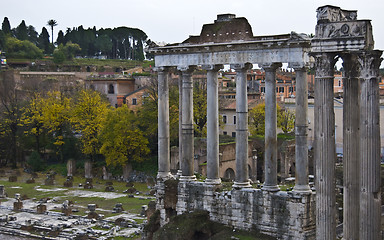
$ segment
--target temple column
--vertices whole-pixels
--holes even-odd
[[[295,160],[296,164],[295,179],[295,185],[293,191],[300,193],[311,193],[308,177],[308,145],[307,140],[308,118],[308,92],[307,73],[307,69],[304,67],[300,68],[294,68],[296,75],[296,108],[295,131]]]
[[[279,191],[279,187],[277,185],[277,118],[276,95],[276,69],[283,65],[280,63],[272,63],[260,66],[265,70],[265,159],[264,157],[265,165],[265,181],[262,189],[268,191]]]
[[[236,70],[236,132],[236,168],[235,181],[233,187],[238,188],[251,187],[249,179],[248,168],[248,108],[247,85],[247,70],[252,68],[252,64],[247,63],[245,64],[235,64],[231,65],[231,68]]]
[[[380,64],[382,60],[380,57],[382,53],[381,51],[373,51],[364,53],[359,56],[361,82],[360,101],[361,106],[360,109],[360,212],[359,216],[360,222],[360,239],[372,240],[375,239],[381,239],[381,175],[380,152],[380,123],[379,100],[379,79],[380,81],[379,70]]]
[[[355,55],[347,55],[343,56],[343,64],[345,75],[343,79],[343,160],[343,202],[343,239],[348,240],[359,240],[359,211],[360,205],[359,200],[360,192],[359,183],[360,179],[359,146],[359,142],[360,138],[359,133],[359,111],[360,107],[359,100],[359,80],[358,63]]]
[[[334,80],[334,65],[336,60],[333,54],[320,54],[315,56],[315,65],[316,69],[315,84],[314,128],[315,143],[314,146],[315,176],[316,198],[316,240],[325,240],[336,239],[336,218],[335,195],[335,159],[336,155],[335,146],[335,127],[334,104],[333,100],[334,96],[333,88]]]
[[[177,175],[179,178],[182,174],[181,166],[182,162],[182,78],[179,74],[178,88],[179,86],[179,129],[178,127],[179,132],[178,137],[179,135],[179,162],[177,171]]]
[[[193,88],[192,73],[195,69],[192,67],[183,67],[177,69],[182,71],[182,160],[181,164],[182,176],[180,177],[180,181],[195,181],[196,177],[194,174],[194,138],[193,115]]]
[[[169,126],[169,91],[168,80],[170,76],[169,69],[170,68],[162,67],[156,69],[158,73],[158,170],[157,179],[165,180],[171,177],[170,170],[170,149]]]
[[[207,71],[207,178],[205,183],[213,185],[214,184],[220,184],[221,182],[219,175],[219,118],[218,95],[218,71],[224,66],[220,65],[207,65],[202,67]]]

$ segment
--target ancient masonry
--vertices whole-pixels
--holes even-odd
[[[257,230],[282,239],[336,239],[335,170],[335,149],[333,101],[333,68],[338,58],[342,58],[346,74],[344,83],[344,239],[381,239],[381,197],[378,75],[382,51],[373,50],[372,28],[369,20],[357,20],[357,11],[348,11],[332,6],[324,6],[317,9],[316,35],[311,40],[307,35],[294,33],[259,37],[253,36],[251,27],[245,18],[237,18],[231,14],[218,15],[216,22],[203,26],[200,36],[192,36],[180,44],[152,48],[158,73],[158,123],[159,165],[157,191],[157,207],[160,211],[163,225],[171,215],[197,210],[208,210],[211,219],[237,228]],[[296,182],[292,192],[281,192],[278,186],[277,175],[276,98],[275,93],[276,84],[275,72],[284,62],[296,71],[296,124],[295,128],[296,142]],[[246,72],[256,63],[265,70],[265,100],[266,104],[265,143],[265,180],[262,189],[252,189],[249,181],[247,161],[248,157],[248,122]],[[231,191],[220,191],[219,163],[218,72],[226,63],[236,70],[236,162],[235,182]],[[207,179],[204,183],[196,181],[193,170],[193,91],[191,74],[198,65],[207,71]],[[170,160],[168,83],[170,71],[179,71],[182,83],[181,106],[182,123],[181,128],[181,174],[177,187],[177,198],[172,204],[168,200],[167,192],[171,187]],[[308,182],[307,113],[307,70],[313,63],[316,70],[315,103],[315,192],[311,191]]]

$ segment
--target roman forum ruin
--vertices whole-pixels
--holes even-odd
[[[253,229],[283,239],[336,239],[335,170],[335,132],[333,96],[334,63],[341,57],[345,71],[344,84],[343,134],[344,170],[344,206],[343,239],[381,239],[381,202],[379,96],[379,71],[382,51],[375,50],[370,20],[357,20],[357,11],[348,11],[332,6],[322,6],[317,9],[317,24],[314,38],[293,32],[284,35],[262,36],[253,36],[252,29],[247,20],[231,14],[218,15],[214,23],[204,25],[199,36],[191,36],[182,43],[152,48],[151,52],[155,54],[155,63],[158,74],[158,125],[159,163],[157,191],[157,207],[161,213],[162,225],[173,215],[196,210],[208,210],[211,220],[246,230]],[[290,192],[280,191],[277,180],[276,89],[275,73],[284,62],[296,71],[296,119],[295,126],[296,146],[295,150],[296,172],[294,189]],[[246,72],[256,63],[265,70],[265,99],[266,107],[265,130],[265,179],[262,189],[252,188],[248,177],[248,117]],[[236,161],[235,180],[231,191],[220,191],[219,163],[218,71],[227,65],[236,70]],[[193,170],[194,149],[193,136],[193,100],[192,73],[197,66],[207,71],[207,178],[205,182],[197,182]],[[182,80],[181,99],[182,103],[181,148],[181,175],[178,182],[176,199],[170,200],[168,180],[173,178],[170,172],[170,159],[168,82],[171,71],[178,71]],[[315,68],[315,192],[310,189],[308,181],[307,110],[307,70],[311,67]]]

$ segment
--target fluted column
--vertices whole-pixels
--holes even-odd
[[[361,84],[360,99],[360,186],[360,212],[359,216],[360,222],[360,239],[370,240],[381,239],[381,175],[380,152],[380,126],[379,103],[379,67],[382,59],[380,58],[382,51],[372,51],[364,53],[359,56]]]
[[[248,112],[247,89],[247,70],[252,68],[252,64],[235,64],[230,67],[236,70],[236,135],[236,168],[235,181],[233,187],[238,188],[251,187],[249,179],[248,168]]]
[[[295,145],[295,160],[296,166],[295,174],[296,178],[295,185],[293,191],[300,193],[312,193],[309,186],[308,175],[308,145],[307,140],[308,118],[308,93],[307,74],[307,70],[304,66],[300,68],[295,68],[296,78],[296,108],[295,131],[295,136],[296,140]]]
[[[169,72],[169,68],[162,67],[155,70],[158,72],[158,173],[157,178],[160,179],[165,180],[171,177],[170,170],[170,149],[169,126],[169,89],[168,82],[170,73]]]
[[[315,56],[315,65],[316,69],[315,84],[315,105],[314,111],[315,115],[314,122],[315,127],[314,131],[315,141],[314,149],[315,153],[315,166],[316,172],[315,176],[316,198],[316,240],[325,240],[336,239],[336,219],[335,196],[335,159],[336,155],[335,146],[335,123],[333,95],[334,71],[334,65],[336,61],[333,55],[329,54],[320,54]]]
[[[276,69],[283,65],[280,63],[274,63],[270,64],[266,64],[261,66],[265,71],[265,159],[264,157],[265,165],[265,181],[262,189],[268,191],[279,191],[279,187],[277,185],[277,118],[276,95]]]
[[[359,111],[360,107],[359,100],[359,77],[358,64],[356,56],[350,54],[343,56],[343,66],[345,74],[343,81],[343,146],[343,189],[343,239],[348,240],[359,240],[359,211],[360,207],[359,200],[360,191],[359,184],[360,179],[359,144],[360,137],[359,134]]]
[[[182,175],[180,178],[181,181],[192,181],[196,180],[194,173],[194,138],[193,115],[193,88],[192,73],[194,69],[193,67],[182,67],[178,68],[182,73],[182,160],[181,165]]]
[[[221,182],[219,175],[219,118],[218,95],[218,71],[224,66],[220,65],[204,65],[203,69],[207,70],[207,178],[205,183],[210,184],[220,184]]]
[[[180,74],[179,76],[178,84],[179,90],[179,129],[178,127],[179,132],[178,137],[179,135],[179,165],[177,171],[177,175],[178,177],[182,175],[181,165],[182,163],[182,104],[182,78]]]

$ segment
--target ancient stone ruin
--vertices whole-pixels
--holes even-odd
[[[211,220],[246,230],[252,229],[283,239],[336,239],[335,170],[335,151],[333,91],[334,65],[338,58],[342,58],[346,74],[344,83],[344,239],[381,239],[381,198],[379,108],[379,69],[382,51],[374,50],[372,28],[369,20],[357,20],[357,11],[347,11],[330,5],[317,8],[317,24],[314,38],[293,32],[288,34],[269,36],[253,36],[252,28],[245,18],[237,18],[232,14],[219,15],[215,23],[204,25],[199,36],[192,36],[179,44],[153,47],[150,51],[155,55],[155,62],[158,75],[158,143],[159,147],[157,185],[157,207],[160,211],[162,225],[173,215],[196,210],[208,210]],[[292,192],[280,192],[277,179],[276,91],[275,71],[285,63],[296,72],[295,185]],[[248,176],[248,116],[246,72],[255,64],[265,70],[265,102],[266,106],[265,135],[265,178],[262,189],[252,189]],[[218,71],[227,65],[236,70],[236,162],[235,179],[232,191],[222,191],[219,175],[219,125],[218,102]],[[197,182],[194,173],[193,100],[192,73],[197,67],[207,71],[207,178],[205,182]],[[182,81],[181,102],[180,180],[176,182],[170,172],[169,107],[169,94],[168,83],[171,71],[178,72]],[[308,105],[307,97],[308,89],[306,77],[308,68],[312,65],[316,68],[315,103],[315,192],[311,191],[308,181],[307,111]]]

